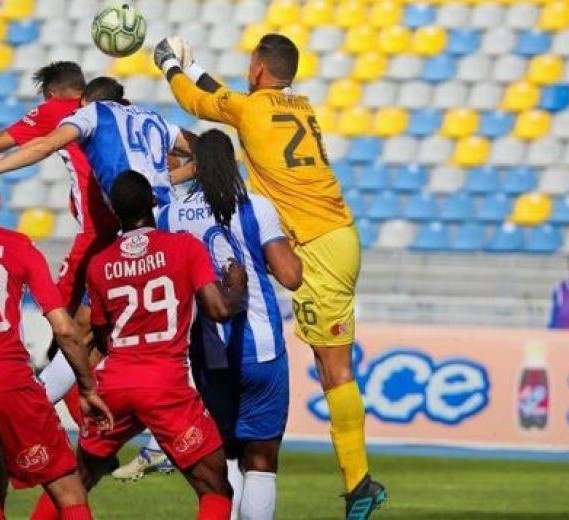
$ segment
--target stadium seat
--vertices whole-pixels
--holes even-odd
[[[563,195],[569,192],[569,168],[565,166],[555,166],[545,169],[540,176],[537,191],[550,195]]]
[[[559,140],[551,136],[548,136],[530,143],[526,160],[529,165],[545,167],[554,164],[555,164],[560,160],[562,153],[562,146]]]
[[[404,132],[408,126],[409,118],[408,112],[404,109],[396,107],[388,107],[384,108],[380,108],[376,113],[374,119],[372,133],[380,137],[390,137],[398,135]]]
[[[378,139],[374,137],[359,137],[351,140],[348,151],[346,155],[346,158],[353,162],[364,163],[370,163],[375,161],[381,153],[382,149],[382,142]]]
[[[564,63],[561,57],[550,54],[544,54],[532,58],[529,65],[528,76],[529,80],[535,83],[543,85],[549,85],[558,82],[563,77]]]
[[[443,28],[438,26],[423,26],[416,30],[413,35],[412,44],[412,51],[421,56],[433,56],[441,53],[447,47],[447,34]]]
[[[366,22],[367,16],[367,7],[357,0],[345,0],[338,3],[335,10],[334,17],[334,25],[335,25],[345,28],[352,28],[361,26]]]
[[[569,106],[569,84],[563,83],[544,87],[541,92],[541,99],[539,105],[539,107],[550,112],[557,112],[566,110]]]
[[[538,104],[540,95],[538,87],[532,83],[528,81],[521,80],[513,83],[507,86],[501,106],[504,110],[513,111],[522,111],[532,108]]]
[[[411,249],[417,251],[428,251],[432,252],[437,251],[443,251],[448,250],[450,246],[448,228],[441,222],[436,221],[421,225],[414,240],[411,245]]]
[[[408,219],[414,221],[428,221],[438,218],[438,206],[436,198],[429,191],[423,191],[419,193],[414,193],[410,195],[403,213],[403,216]]]
[[[471,167],[478,166],[485,163],[490,153],[490,143],[484,137],[476,136],[468,136],[458,140],[454,152],[452,160],[457,166]]]
[[[323,105],[315,107],[315,114],[320,128],[322,132],[327,133],[335,133],[337,130],[337,120],[338,118],[336,110],[330,107]]]
[[[333,4],[325,0],[308,0],[304,5],[301,12],[301,17],[302,23],[309,27],[313,27],[329,25],[333,25],[334,19],[334,13]]]
[[[442,123],[443,116],[441,110],[425,108],[427,109],[413,110],[410,114],[410,118],[409,125],[407,129],[407,133],[415,137],[424,137],[436,133]]]
[[[225,79],[230,78],[239,78],[243,76],[243,71],[248,70],[250,59],[249,55],[243,52],[231,50],[224,50],[220,55],[218,60],[216,73]]]
[[[496,229],[488,244],[486,245],[485,250],[490,252],[503,253],[518,252],[523,249],[524,239],[523,232],[519,227],[512,223],[506,222]]]
[[[241,30],[238,26],[225,24],[213,26],[209,32],[207,42],[207,46],[210,50],[217,51],[222,51],[234,49],[239,41]],[[150,39],[149,34],[146,39]]]
[[[395,219],[383,223],[380,225],[379,234],[376,244],[379,248],[386,249],[403,249],[408,247],[411,243],[415,234],[415,226],[411,223],[405,220],[399,219]]]
[[[77,234],[79,227],[77,223],[74,218],[70,215],[69,211],[61,211],[56,214],[54,228],[51,238],[55,239],[64,240],[68,240],[73,238]]]
[[[457,72],[456,61],[451,54],[442,53],[429,59],[425,60],[421,74],[421,78],[426,81],[433,83],[443,82],[455,77]]]
[[[489,161],[492,165],[507,166],[514,166],[521,163],[525,156],[527,151],[526,143],[512,136],[508,135],[504,137],[496,139],[493,144]]]
[[[13,72],[7,72],[3,73],[0,73],[0,99],[11,95],[17,90],[19,83],[19,78],[17,74]]]
[[[503,26],[505,17],[505,9],[497,3],[492,2],[490,3],[482,3],[478,4],[473,7],[470,22],[470,26],[481,29],[489,29]]]
[[[418,3],[416,4],[409,4],[405,7],[403,24],[413,29],[434,24],[436,20],[436,8],[425,3]]]
[[[362,88],[360,83],[348,78],[344,79],[339,79],[332,82],[329,89],[327,100],[328,105],[335,108],[346,108],[355,105],[361,99],[362,93]]]
[[[531,192],[521,195],[516,199],[511,217],[512,222],[519,225],[528,226],[537,225],[542,223],[550,217],[552,210],[552,202],[550,197],[544,194]]]
[[[35,0],[4,0],[0,6],[0,16],[9,20],[20,20],[29,18],[34,14]]]
[[[449,165],[439,164],[432,169],[428,185],[428,190],[434,194],[446,194],[455,192],[461,189],[464,183],[464,175],[461,169]]]
[[[11,45],[19,45],[28,44],[38,39],[40,31],[39,30],[39,25],[35,20],[29,19],[18,21],[14,21],[10,23],[8,31],[7,40]]]
[[[535,109],[520,113],[517,118],[514,128],[514,136],[520,139],[533,140],[541,138],[549,133],[551,126],[551,117],[547,112]]]
[[[399,96],[397,101],[397,105],[411,109],[421,109],[431,105],[434,90],[432,85],[422,81],[411,81],[407,82],[404,82],[399,89]]]
[[[401,24],[403,16],[403,8],[401,4],[398,0],[384,0],[380,2],[374,2],[370,7],[367,20],[373,27],[381,29],[382,28]]]
[[[299,19],[301,11],[300,7],[296,1],[292,0],[276,0],[271,2],[270,2],[267,10],[265,19],[270,24],[278,27],[293,24]]]
[[[348,189],[344,194],[344,198],[351,210],[353,217],[357,219],[366,217],[366,208],[365,201],[361,193],[356,189]]]
[[[470,18],[470,7],[464,3],[458,2],[453,2],[451,3],[441,5],[437,10],[437,17],[436,21],[439,26],[446,28],[461,28],[467,26]]]
[[[180,28],[189,23],[200,20],[201,10],[201,5],[202,3],[197,0],[173,0],[167,4],[168,5],[165,12],[167,20],[171,23],[180,24]],[[257,11],[262,13],[262,9],[257,5]]]
[[[515,120],[513,114],[507,112],[495,111],[490,111],[482,113],[479,130],[480,135],[491,139],[498,138],[510,133],[513,128]]]
[[[481,49],[483,53],[493,56],[495,56],[509,53],[514,47],[516,43],[516,34],[513,30],[506,27],[497,27],[486,32],[482,39]]]
[[[356,106],[343,110],[338,117],[338,124],[337,129],[340,134],[351,137],[369,134],[372,126],[372,116],[369,110],[360,106]]]
[[[569,139],[569,111],[564,111],[553,115],[553,123],[552,134],[554,137],[561,138],[565,140]]]
[[[45,199],[45,206],[50,209],[55,210],[64,210],[68,209],[69,203],[70,187],[69,182],[66,178],[64,181],[52,183],[47,189],[47,193]],[[43,205],[42,203],[36,204],[32,205]]]
[[[452,151],[452,141],[446,138],[436,135],[421,140],[419,148],[418,161],[419,163],[429,165],[445,163]],[[416,160],[414,155],[411,160]]]
[[[501,85],[491,82],[481,82],[473,85],[470,90],[467,102],[467,106],[479,110],[494,110],[499,105],[503,95],[503,88]]]
[[[0,100],[0,126],[4,127],[18,120],[25,115],[25,107],[17,98],[13,97],[9,97],[2,100]]]
[[[368,218],[379,221],[395,219],[401,217],[401,210],[399,198],[393,191],[387,190],[383,190],[376,194],[371,201],[367,213]]]
[[[569,56],[569,29],[566,29],[555,34],[553,38],[552,45],[550,51],[552,54],[559,55],[565,57]]]
[[[319,68],[319,64],[317,55],[309,51],[299,52],[299,58],[297,74],[296,78],[299,80],[307,79],[313,77],[317,74]]]
[[[51,236],[53,232],[55,218],[53,213],[50,211],[42,209],[25,209],[20,216],[17,229],[18,231],[27,235],[32,239],[39,240],[47,238]]]
[[[215,26],[223,25],[227,26],[227,21],[233,19],[233,11],[235,3],[229,0],[208,0],[207,2],[203,2],[200,18],[202,23]],[[149,19],[158,18],[162,15],[159,12],[156,16]],[[155,3],[154,0],[147,0],[147,4]]]
[[[44,188],[43,184],[34,178],[30,178],[14,184],[12,191],[12,195],[7,207],[11,209],[20,210],[36,206],[43,206],[46,201],[46,191]],[[67,201],[67,196],[64,200]]]
[[[245,27],[253,23],[257,23],[265,17],[265,3],[258,0],[243,0],[235,4],[234,19],[238,26]]]
[[[346,156],[348,150],[349,144],[349,140],[340,135],[327,133],[328,134],[323,134],[324,143],[327,151],[328,160],[332,162],[337,160]]]
[[[356,184],[355,181],[354,170],[352,164],[345,158],[336,161],[332,164],[332,168],[337,179],[341,186],[343,191],[345,191],[354,188]]]
[[[371,51],[369,52],[363,53],[357,56],[354,65],[351,75],[355,80],[367,82],[379,79],[384,73],[387,67],[387,61],[385,56],[375,51]]]
[[[483,226],[475,222],[465,222],[458,226],[451,241],[450,248],[452,251],[459,252],[474,252],[479,251],[482,249],[485,242],[485,232]]]
[[[391,174],[388,167],[380,163],[376,162],[377,163],[368,164],[362,167],[359,177],[359,181],[357,184],[358,190],[365,192],[377,192],[377,191],[389,189],[391,185]]]
[[[518,39],[515,48],[515,52],[520,55],[526,57],[531,57],[548,52],[552,44],[552,39],[550,33],[534,29],[530,29],[519,32]]]
[[[507,218],[511,211],[512,205],[512,201],[507,195],[501,192],[491,192],[484,197],[480,202],[477,212],[476,217],[478,221],[486,223],[495,223],[502,222]]]
[[[474,53],[461,59],[457,71],[457,79],[469,83],[474,83],[483,81],[490,76],[492,61],[490,57],[482,53]]]
[[[383,80],[372,82],[364,85],[362,104],[369,108],[376,108],[395,104],[397,91],[395,83]]]
[[[388,55],[407,53],[411,46],[411,33],[407,27],[399,26],[390,26],[381,30],[378,42],[380,51]]]
[[[523,57],[510,54],[504,54],[498,57],[494,62],[491,73],[491,78],[496,82],[508,84],[518,80],[525,75],[527,68],[527,60]]]
[[[0,71],[4,71],[10,69],[14,59],[14,54],[11,47],[4,44],[0,43]]]
[[[537,181],[537,174],[535,169],[522,165],[520,165],[515,167],[506,169],[503,177],[502,186],[502,190],[506,193],[512,195],[518,195],[532,190],[536,187]]]
[[[378,237],[378,226],[366,218],[361,218],[356,220],[356,225],[359,234],[360,242],[363,248],[368,248],[374,245]]]
[[[62,44],[58,44],[50,47],[47,57],[48,63],[51,63],[57,61],[63,61],[82,62],[82,56],[80,50],[77,46],[73,46]]]
[[[15,229],[18,223],[18,214],[4,207],[0,207],[0,227],[11,229]]]
[[[298,24],[293,24],[282,27],[279,31],[279,33],[287,37],[296,44],[299,49],[306,49],[308,45],[310,35],[308,30],[303,24],[297,23]]]
[[[473,205],[471,197],[469,193],[465,191],[457,191],[450,194],[442,200],[439,215],[442,221],[455,222],[461,222],[466,220],[470,220],[473,216]]]
[[[111,68],[111,73],[118,76],[127,76],[142,75],[146,72],[148,64],[148,56],[143,49],[127,57],[115,59]]]
[[[569,4],[562,0],[553,0],[546,3],[541,11],[541,15],[538,21],[538,27],[546,31],[557,31],[569,27]]]
[[[445,82],[437,86],[434,93],[432,104],[434,108],[449,109],[464,106],[468,92],[466,85],[461,82],[455,81],[448,81],[450,82]]]
[[[239,42],[239,47],[246,52],[252,52],[258,44],[261,38],[266,34],[271,32],[272,28],[263,22],[259,22],[246,26],[244,29]],[[205,30],[205,26],[201,25],[203,31]],[[195,45],[200,43],[191,41]],[[180,35],[186,37],[186,33]]]
[[[555,198],[553,205],[552,213],[549,220],[553,224],[565,226],[569,226],[569,195],[566,195]]]
[[[524,250],[529,253],[547,254],[551,254],[560,249],[563,241],[561,231],[556,227],[546,223],[529,230],[524,246]]]
[[[83,0],[79,2],[70,2],[68,6],[67,13],[69,19],[76,21],[86,19],[92,20],[94,16],[97,12],[100,7],[98,0]]]
[[[355,81],[352,79],[347,79],[353,69],[354,63],[354,57],[351,55],[340,51],[326,54],[322,57],[319,73],[320,77],[325,80],[340,80]]]
[[[467,191],[473,194],[486,194],[498,191],[500,183],[499,173],[496,167],[489,166],[480,166],[482,167],[472,168],[467,174],[464,187]]]
[[[415,160],[418,144],[416,140],[409,136],[402,135],[390,138],[385,141],[383,156],[382,156],[385,163],[390,164],[402,164],[411,162]]]
[[[471,54],[477,51],[481,44],[481,35],[479,30],[464,27],[462,28],[457,28],[450,31],[448,44],[447,48],[447,52],[459,56]]]
[[[521,3],[513,2],[508,8],[506,15],[505,25],[508,27],[521,30],[533,27],[537,21],[539,13],[539,9],[538,6],[527,3]]]
[[[313,51],[318,53],[333,52],[339,49],[344,39],[344,32],[339,27],[331,26],[315,27],[310,34],[308,46]]]
[[[445,114],[441,130],[441,135],[452,138],[458,138],[467,136],[476,133],[479,125],[479,117],[477,112],[471,109],[463,108],[450,109]]]
[[[184,128],[191,128],[195,125],[197,121],[195,117],[186,111],[176,103],[171,105],[165,114],[167,120],[172,123],[180,126]]]
[[[394,168],[392,175],[391,185],[394,190],[401,192],[413,192],[422,190],[427,181],[427,171],[426,167],[411,162],[410,164],[400,165]]]
[[[404,54],[400,55],[394,56],[389,60],[385,76],[390,79],[394,79],[403,82],[415,79],[421,71],[422,61],[419,57],[409,54]]]

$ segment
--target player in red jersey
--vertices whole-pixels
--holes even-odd
[[[103,421],[110,429],[113,420],[110,411],[97,394],[89,371],[86,351],[82,347],[76,326],[63,307],[62,299],[52,280],[45,259],[28,238],[21,234],[0,228],[0,454],[0,517],[2,519],[9,475],[16,487],[27,487],[42,484],[57,505],[59,518],[73,520],[91,519],[85,490],[77,474],[75,457],[54,409],[49,402],[42,386],[34,377],[29,355],[20,336],[20,305],[25,285],[29,287],[36,301],[43,311],[68,361],[73,368],[80,388],[83,412],[98,417],[98,429]]]

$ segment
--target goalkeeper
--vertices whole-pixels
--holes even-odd
[[[293,295],[293,307],[296,317],[295,332],[300,339],[311,346],[330,412],[331,435],[345,483],[346,519],[366,519],[386,498],[385,488],[370,478],[365,445],[364,423],[365,413],[361,396],[351,368],[352,348],[355,332],[354,307],[355,289],[360,267],[360,244],[353,218],[342,196],[340,187],[328,163],[321,133],[309,100],[292,92],[291,87],[298,65],[298,49],[287,37],[268,33],[260,41],[252,55],[248,74],[250,94],[237,93],[220,84],[191,59],[191,50],[184,41],[176,37],[162,40],[155,49],[154,59],[165,75],[178,102],[187,111],[203,119],[229,124],[237,129],[253,190],[273,200],[286,233],[303,263],[303,284]]]

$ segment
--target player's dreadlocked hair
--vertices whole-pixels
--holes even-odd
[[[297,72],[299,57],[299,52],[297,47],[290,39],[283,35],[270,33],[263,36],[260,41],[256,49],[259,57],[265,64],[269,71],[274,77],[285,81],[292,82]]]
[[[72,88],[82,92],[85,87],[85,79],[81,68],[77,63],[69,61],[56,61],[39,69],[33,74],[32,79],[39,91],[45,91],[51,87],[64,88]]]
[[[229,228],[232,216],[235,212],[237,204],[248,200],[247,190],[244,182],[239,172],[235,157],[234,148],[230,139],[223,131],[213,129],[205,132],[197,137],[194,153],[196,164],[196,171],[195,178],[197,185],[194,191],[201,187],[203,191],[205,201],[210,205],[213,214],[217,223]]]
[[[132,170],[126,170],[119,175],[114,182],[111,188],[109,196],[112,208],[119,221],[123,230],[132,229],[133,226],[144,220],[153,221],[153,216],[152,209],[154,205],[154,195],[149,181],[141,174]]]

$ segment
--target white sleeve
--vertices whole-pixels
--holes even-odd
[[[259,223],[260,237],[263,246],[276,239],[287,238],[282,230],[277,212],[271,202],[267,198],[257,196],[251,199]]]
[[[65,118],[60,122],[59,126],[62,126],[66,124],[70,124],[74,126],[79,130],[81,140],[91,136],[97,125],[97,112],[96,103],[94,102],[86,106],[77,110],[74,114]]]
[[[166,127],[168,131],[168,140],[169,138],[168,147],[168,151],[172,151],[175,145],[176,140],[181,130],[179,126],[172,124],[165,120],[164,120]]]

